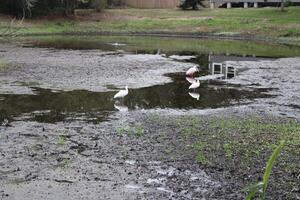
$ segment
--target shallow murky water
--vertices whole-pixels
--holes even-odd
[[[26,38],[26,42],[20,42],[22,45],[3,47],[1,59],[6,61],[12,67],[2,71],[0,92],[0,107],[1,113],[0,120],[4,123],[6,119],[11,120],[30,120],[49,123],[79,120],[95,122],[105,121],[111,112],[125,112],[129,110],[148,109],[199,109],[216,108],[248,104],[260,98],[270,98],[277,95],[269,92],[279,88],[266,87],[258,82],[250,81],[244,84],[243,80],[235,81],[246,68],[241,68],[226,62],[272,62],[274,58],[300,55],[299,48],[279,45],[260,43],[249,43],[233,41],[217,41],[177,39],[145,38],[111,37],[73,37],[66,39],[59,37],[49,38]],[[195,90],[187,89],[195,79],[186,78],[185,71],[195,64],[200,68],[200,72],[196,75],[201,81],[201,86]],[[114,94],[126,85],[130,85],[129,95],[122,100],[113,99]],[[225,47],[226,43],[231,44],[230,48]]]
[[[184,109],[200,108],[199,109],[224,107],[237,104],[246,104],[250,100],[256,98],[269,97],[264,92],[268,89],[240,90],[239,88],[227,86],[222,84],[215,84],[203,83],[199,89],[193,90],[188,90],[189,85],[184,73],[170,75],[173,82],[161,85],[157,85],[149,87],[129,90],[129,95],[123,99],[119,100],[113,99],[115,91],[105,92],[73,91],[65,92],[64,91],[54,92],[48,89],[32,88],[36,95],[28,95],[4,94],[0,95],[1,101],[1,110],[3,115],[12,116],[23,116],[19,119],[26,120],[34,120],[40,122],[46,122],[50,123],[68,120],[84,120],[96,122],[103,121],[109,112],[119,111],[124,112],[129,110],[161,108]]]

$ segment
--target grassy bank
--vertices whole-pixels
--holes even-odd
[[[232,9],[214,9],[216,10],[205,9],[198,11],[165,10],[139,9],[118,9],[106,10],[101,13],[93,13],[87,16],[78,17],[74,20],[66,19],[56,19],[50,20],[42,19],[28,20],[20,26],[19,34],[51,34],[74,33],[108,32],[121,33],[143,32],[144,33],[156,32],[177,33],[200,34],[229,35],[247,35],[280,38],[287,42],[300,44],[300,7],[290,7],[284,12],[280,12],[278,8],[265,8],[255,9],[251,8],[247,9],[238,8]],[[1,18],[0,27],[4,27],[8,20]]]

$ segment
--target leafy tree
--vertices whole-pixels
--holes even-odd
[[[181,3],[179,7],[183,9],[183,10],[191,8],[194,10],[197,10],[199,5],[204,6],[202,2],[205,0],[181,0]]]

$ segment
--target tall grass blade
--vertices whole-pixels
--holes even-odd
[[[269,179],[273,165],[274,165],[275,161],[279,155],[281,151],[285,144],[285,141],[281,141],[279,145],[274,151],[268,161],[266,167],[265,172],[263,178],[263,199],[264,199],[266,192],[267,187],[268,185]]]
[[[262,182],[259,182],[248,187],[241,191],[248,191],[248,195],[246,196],[245,200],[250,200],[254,199],[257,194],[260,199],[263,200],[265,199],[266,191],[268,185],[269,179],[273,165],[274,165],[275,161],[276,160],[285,144],[285,141],[281,141],[280,143],[273,152],[267,163],[263,178]]]

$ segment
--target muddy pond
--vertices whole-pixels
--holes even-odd
[[[196,199],[202,196],[208,197],[219,184],[206,175],[197,165],[192,165],[194,171],[182,172],[158,162],[154,155],[149,156],[154,160],[149,160],[151,166],[144,176],[138,177],[135,166],[137,158],[124,160],[113,149],[118,149],[114,136],[110,136],[116,127],[125,120],[131,120],[130,114],[138,118],[141,113],[162,112],[171,116],[180,113],[204,114],[211,111],[241,107],[296,119],[300,119],[300,47],[260,42],[248,42],[242,41],[139,37],[111,36],[48,36],[20,38],[14,41],[1,41],[0,46],[0,179],[0,196],[4,199],[38,199],[42,198],[53,199],[65,198],[70,199],[124,199],[142,198],[147,199]],[[187,176],[204,181],[198,192],[176,193],[176,183],[161,186],[160,182],[167,180],[167,175],[175,173],[180,177],[183,183]],[[195,79],[186,77],[185,72],[192,66],[197,66],[200,70],[194,77],[200,79],[201,86],[193,91],[188,89]],[[112,97],[125,86],[129,86],[129,94],[123,99],[116,100]],[[108,154],[103,157],[91,154],[96,146]],[[94,142],[105,136],[109,142]],[[155,173],[166,177],[152,178]],[[73,165],[69,170],[64,168],[65,165]],[[69,143],[62,148],[58,143]],[[86,169],[86,174],[78,172]],[[113,187],[115,191],[106,191]],[[156,187],[149,187],[153,182]],[[60,138],[61,134],[69,136]],[[145,184],[139,184],[143,179]],[[189,184],[193,184],[190,177]],[[92,166],[98,169],[93,171]]]

